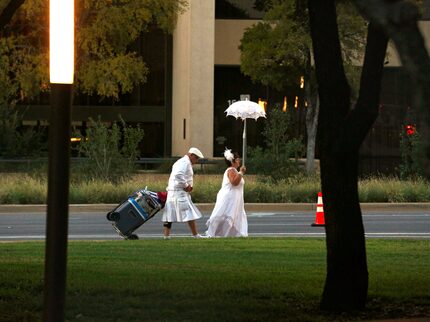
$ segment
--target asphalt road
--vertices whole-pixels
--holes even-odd
[[[315,220],[315,211],[266,211],[248,211],[249,237],[325,237],[324,227],[312,227],[311,225]],[[427,209],[419,210],[411,211],[406,210],[398,211],[363,211],[363,218],[367,238],[411,238],[430,239],[430,211]],[[40,210],[34,211],[30,207],[29,210],[17,212],[5,210],[0,212],[0,241],[37,240],[43,240],[45,236],[46,213]],[[85,211],[85,206],[78,211],[71,210],[69,216],[69,239],[78,240],[110,240],[121,239],[114,230],[110,222],[106,220],[106,210]],[[135,231],[139,238],[162,238],[161,212]],[[172,238],[179,237],[190,237],[190,232],[187,225],[183,223],[175,223],[172,228]],[[201,233],[205,231],[205,223],[210,214],[210,211],[203,211],[203,218],[198,220],[197,224]]]

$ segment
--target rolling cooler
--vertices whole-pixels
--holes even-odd
[[[132,194],[124,201],[106,215],[107,219],[112,222],[112,225],[119,235],[125,239],[138,239],[137,235],[133,233],[134,231],[160,211],[164,206],[167,194],[166,192],[153,192],[149,191],[146,189],[136,191]]]

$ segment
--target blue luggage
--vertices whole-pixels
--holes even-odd
[[[115,208],[106,215],[107,219],[112,222],[112,226],[119,235],[125,239],[138,239],[137,235],[132,233],[138,228],[160,211],[164,206],[163,198],[159,199],[158,194],[164,194],[149,191],[145,189],[137,190]]]

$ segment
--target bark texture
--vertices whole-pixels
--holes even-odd
[[[350,90],[343,66],[336,17],[335,0],[308,0],[311,31],[320,103],[317,139],[320,154],[321,180],[325,211],[327,258],[327,274],[321,302],[321,309],[333,311],[349,311],[365,308],[368,288],[368,276],[364,230],[358,196],[358,154],[360,146],[375,120],[378,114],[380,88],[384,60],[388,39],[382,31],[371,24],[368,29],[367,44],[361,79],[359,97],[355,107],[351,109]]]

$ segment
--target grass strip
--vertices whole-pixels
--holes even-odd
[[[66,321],[344,321],[402,317],[430,317],[430,276],[427,271],[430,266],[429,240],[367,240],[369,272],[369,303],[366,311],[347,315],[332,315],[319,311],[318,305],[325,278],[325,241],[321,239],[270,238],[218,239],[199,240],[183,238],[168,240],[108,241],[99,242],[87,241],[69,241],[66,306]],[[0,243],[0,321],[40,321],[43,309],[44,242],[21,242],[17,243]]]
[[[98,203],[118,203],[134,191],[146,187],[153,191],[164,191],[168,181],[168,174],[139,173],[134,175],[130,178],[114,182],[98,180],[71,180],[69,201],[73,204]],[[268,178],[246,175],[246,181],[244,193],[245,202],[250,203],[312,203],[316,201],[317,193],[321,190],[319,178],[315,176],[311,177],[301,176],[272,182]],[[422,179],[408,180],[402,180],[388,177],[382,178],[375,177],[360,180],[358,185],[360,202],[430,202],[430,182]],[[46,176],[32,176],[28,174],[19,174],[3,173],[0,177],[0,204],[46,204],[47,186]],[[194,189],[192,195],[195,203],[213,203],[221,186],[222,174],[217,175],[201,174],[194,175]]]

